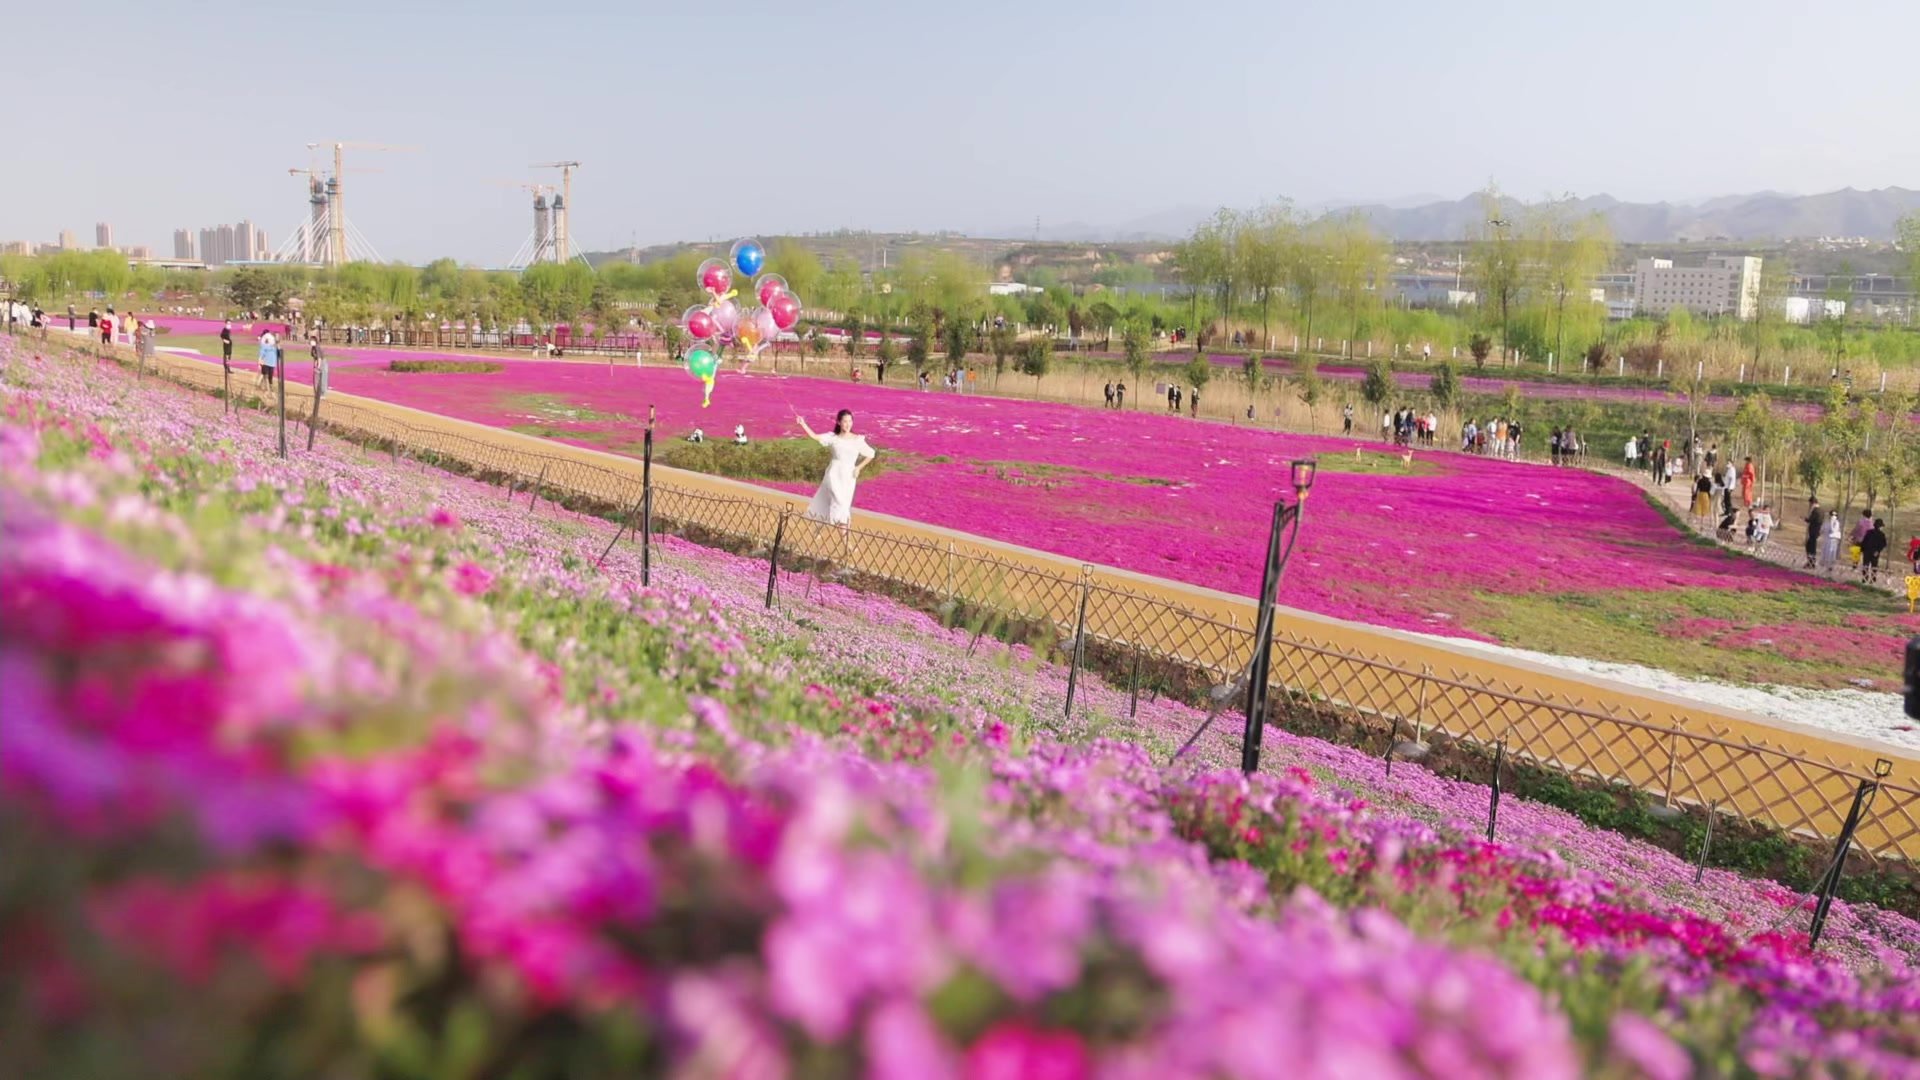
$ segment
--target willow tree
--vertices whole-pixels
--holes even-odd
[[[1240,279],[1239,236],[1242,224],[1240,214],[1231,208],[1220,208],[1211,218],[1197,226],[1191,235],[1175,249],[1175,263],[1192,290],[1192,315],[1196,337],[1200,335],[1198,324],[1198,298],[1201,290],[1213,292],[1223,322],[1231,318],[1235,288]]]
[[[1349,325],[1349,355],[1354,340],[1359,337],[1363,313],[1378,303],[1386,277],[1390,251],[1389,245],[1362,213],[1351,211],[1344,214],[1324,219],[1325,227],[1318,232],[1316,242],[1324,245],[1328,285],[1336,300],[1346,312]]]
[[[1540,296],[1552,306],[1555,329],[1555,356],[1564,361],[1567,317],[1570,301],[1576,315],[1584,315],[1583,327],[1597,327],[1596,310],[1590,299],[1591,280],[1609,266],[1613,248],[1612,232],[1603,216],[1596,212],[1580,214],[1571,195],[1540,204],[1528,212],[1525,227],[1525,246],[1521,253],[1523,264],[1531,270]]]
[[[1491,184],[1481,195],[1481,222],[1470,230],[1472,275],[1481,293],[1480,302],[1497,304],[1501,330],[1501,350],[1503,363],[1507,355],[1511,305],[1518,296],[1523,283],[1523,252],[1513,236],[1512,208],[1497,186]]]
[[[1298,227],[1289,205],[1283,204],[1262,206],[1247,216],[1239,232],[1238,252],[1244,286],[1261,309],[1262,344],[1271,345],[1270,308],[1274,293],[1285,286],[1288,278],[1288,258]]]

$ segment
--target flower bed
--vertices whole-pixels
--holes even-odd
[[[1685,674],[1802,686],[1894,688],[1902,629],[1885,620],[1866,650],[1794,658],[1762,647],[1670,650],[1667,628],[1702,604],[1753,598],[1745,624],[1793,622],[1817,629],[1866,612],[1886,620],[1894,607],[1883,597],[1690,542],[1628,483],[1601,475],[1444,454],[1417,455],[1410,469],[1372,443],[1278,434],[1145,412],[1112,411],[767,375],[723,375],[711,409],[701,410],[696,382],[673,370],[508,361],[498,374],[407,380],[377,370],[390,354],[370,353],[333,373],[340,390],[636,456],[643,417],[657,404],[663,438],[673,439],[699,426],[714,434],[743,423],[754,440],[789,436],[797,409],[824,425],[834,409],[848,406],[883,455],[909,455],[916,467],[862,482],[856,505],[1053,552],[1246,595],[1256,592],[1272,499],[1285,496],[1288,459],[1316,455],[1323,466],[1281,597],[1291,606],[1376,625],[1494,641],[1545,651],[1668,667]],[[554,403],[573,403],[581,412],[566,416]]]
[[[1360,754],[1276,732],[1263,776],[1221,771],[1232,740],[1209,738],[1171,767],[1164,756],[1203,717],[1162,701],[1129,720],[1124,695],[1086,679],[1073,721],[1061,721],[1062,672],[1020,647],[969,648],[965,632],[827,583],[789,583],[805,600],[764,611],[760,565],[669,540],[655,589],[640,589],[632,551],[591,567],[611,528],[559,512],[533,518],[477,484],[400,469],[325,439],[320,453],[275,461],[266,424],[124,375],[10,357],[1,338],[6,422],[0,429],[0,663],[6,697],[0,814],[12,874],[0,876],[0,941],[20,979],[0,1003],[11,1058],[28,1075],[510,1074],[562,1075],[864,1073],[885,1076],[1531,1076],[1857,1070],[1880,1076],[1920,1067],[1920,927],[1901,917],[1839,903],[1821,952],[1806,949],[1804,896],[1715,870],[1697,887],[1681,861],[1522,801],[1503,805],[1499,844],[1473,838],[1486,790],[1402,766],[1389,782]]]

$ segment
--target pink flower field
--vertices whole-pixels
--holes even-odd
[[[1410,466],[1370,442],[1267,432],[1141,410],[1116,411],[766,374],[722,374],[710,409],[701,410],[698,382],[671,368],[503,360],[500,373],[394,374],[383,369],[399,353],[341,349],[332,380],[337,390],[636,456],[648,406],[658,406],[661,438],[680,439],[697,425],[721,441],[740,423],[756,441],[797,436],[796,410],[820,430],[845,406],[882,456],[907,465],[862,482],[855,507],[1242,595],[1255,594],[1272,501],[1286,494],[1289,460],[1316,456],[1322,467],[1282,592],[1283,602],[1312,612],[1379,625],[1758,680],[1823,685],[1895,678],[1901,636],[1919,628],[1880,598],[1689,542],[1631,484],[1595,473],[1435,453],[1417,454]],[[1781,621],[1839,625],[1868,611],[1869,628],[1849,624],[1839,648],[1786,657],[1754,637],[1720,636],[1726,648],[1677,631],[1678,619],[1719,615],[1728,606],[1732,630]],[[1563,612],[1543,603],[1555,599],[1594,599]]]

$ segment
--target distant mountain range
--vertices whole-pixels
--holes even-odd
[[[1793,195],[1771,192],[1716,197],[1693,202],[1630,203],[1603,194],[1575,200],[1578,208],[1602,212],[1611,224],[1617,240],[1628,243],[1655,243],[1723,239],[1740,241],[1845,236],[1890,242],[1897,218],[1920,209],[1920,191],[1897,187],[1867,191],[1850,188],[1814,195]],[[1400,241],[1449,241],[1472,236],[1483,222],[1480,195],[1475,193],[1453,201],[1425,195],[1368,203],[1328,202],[1302,208],[1311,213],[1351,210],[1365,214],[1381,232]],[[1150,242],[1179,240],[1213,212],[1209,207],[1181,206],[1112,226],[1096,226],[1081,222],[1041,225],[1037,236],[1044,241],[1089,242]],[[1025,239],[1034,235],[1032,228],[976,233]]]

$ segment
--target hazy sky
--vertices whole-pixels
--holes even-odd
[[[1109,227],[1182,207],[1468,193],[1492,177],[1516,195],[1607,193],[1634,200],[1920,184],[1920,1],[1862,0],[1824,11],[1801,0],[1618,0],[1595,4],[1451,2],[1243,3],[850,3],[442,2],[99,0],[76,8],[38,2],[0,17],[6,44],[0,84],[32,136],[0,138],[0,239],[52,240],[66,227],[91,244],[95,221],[111,221],[117,241],[170,253],[172,228],[249,218],[280,242],[304,215],[305,143],[338,139],[419,146],[419,152],[349,155],[348,219],[388,258],[505,264],[530,231],[529,195],[495,182],[544,180],[528,163],[577,157],[573,235],[591,248],[744,233],[850,228],[979,230],[1079,220]]]

